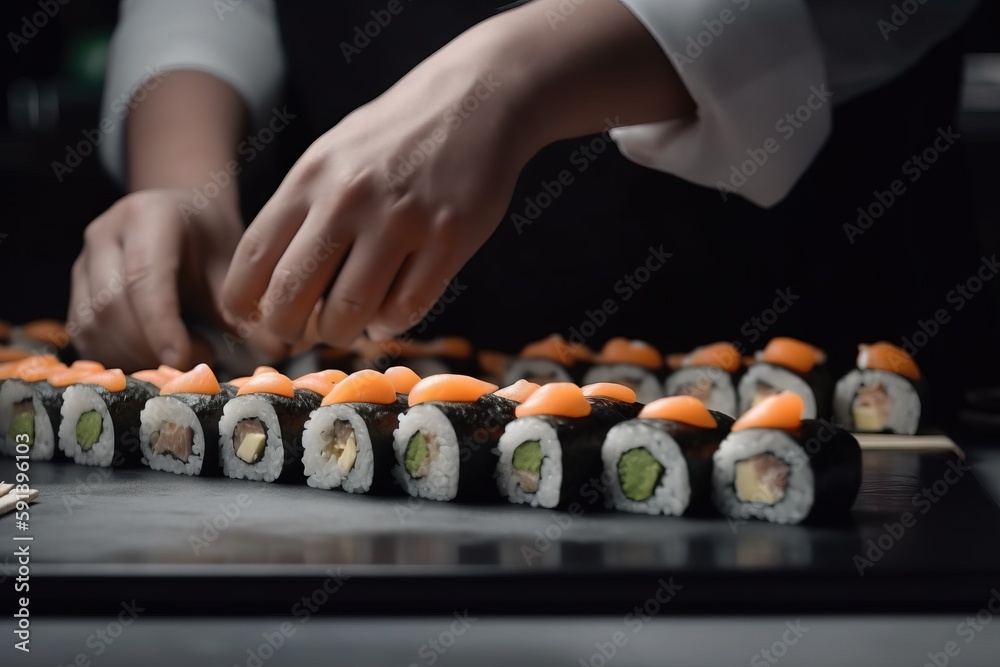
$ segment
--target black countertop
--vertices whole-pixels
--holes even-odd
[[[451,613],[457,608],[492,614],[617,614],[648,602],[660,613],[763,614],[767,613],[954,612],[979,609],[1000,581],[1000,510],[983,482],[1000,491],[1000,454],[973,448],[969,460],[979,477],[950,453],[865,452],[863,489],[850,516],[839,526],[780,526],[757,522],[736,525],[727,520],[652,517],[606,512],[578,516],[519,506],[470,506],[401,498],[372,498],[316,489],[214,478],[198,479],[145,470],[105,470],[62,463],[31,463],[31,482],[43,495],[31,508],[29,531],[16,531],[12,513],[0,518],[0,543],[14,545],[12,535],[30,535],[32,614],[117,613],[123,600],[140,599],[152,614],[291,614],[305,597],[321,614]],[[0,551],[1,574],[14,575],[13,545]],[[0,460],[0,479],[13,479],[13,461]]]

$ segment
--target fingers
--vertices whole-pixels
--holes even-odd
[[[67,330],[77,351],[83,355],[94,358],[94,342],[91,336],[93,331],[90,325],[94,318],[86,272],[87,260],[85,249],[73,264],[71,272],[71,284],[69,304],[67,315]]]
[[[461,268],[467,258],[457,254],[446,245],[430,243],[408,258],[395,280],[390,291],[367,328],[368,335],[374,340],[385,340],[401,333],[420,322],[431,307],[448,287],[450,281]]]
[[[391,235],[378,233],[374,227],[357,239],[323,305],[318,322],[320,335],[324,341],[336,346],[345,346],[357,338],[379,310],[412,246],[400,235],[395,238]]]
[[[245,318],[257,310],[257,306],[267,289],[276,266],[305,220],[308,206],[281,191],[294,189],[284,186],[270,199],[244,234],[237,247],[223,285],[221,297],[223,312],[234,326],[239,318]]]
[[[155,354],[159,362],[180,368],[189,366],[191,359],[191,341],[182,320],[178,289],[178,271],[182,250],[182,235],[170,221],[154,219],[145,224],[138,224],[133,233],[125,232],[123,247],[124,281],[134,319],[147,344]]]
[[[349,249],[350,241],[346,234],[337,239],[329,228],[344,226],[330,224],[330,217],[337,214],[320,213],[321,208],[313,208],[278,262],[265,292],[259,303],[259,308],[266,318],[267,329],[289,344],[301,340],[308,320],[316,305],[323,297]]]
[[[88,239],[86,257],[86,279],[91,300],[91,307],[94,314],[91,339],[99,353],[99,359],[106,359],[126,369],[154,365],[158,358],[148,343],[129,302],[127,294],[127,280],[124,274],[124,256],[120,238],[116,235],[92,233]]]

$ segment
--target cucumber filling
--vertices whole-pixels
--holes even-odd
[[[352,469],[357,457],[357,445],[355,431],[348,421],[339,419],[334,421],[331,431],[324,433],[323,436],[326,443],[321,451],[322,457],[327,460],[332,460],[336,462],[342,473],[346,474]]]
[[[78,444],[83,451],[89,451],[100,437],[103,427],[103,418],[97,411],[89,411],[81,414],[77,421],[76,430],[76,435]]]
[[[736,494],[740,501],[766,505],[774,505],[778,503],[784,498],[790,472],[790,467],[785,461],[770,453],[762,453],[737,462],[735,466],[735,478],[734,483]]]
[[[237,423],[233,433],[233,445],[236,457],[248,464],[255,464],[262,459],[266,448],[267,436],[266,429],[259,418],[246,418]]]
[[[14,405],[12,411],[12,417],[8,429],[8,434],[13,444],[26,444],[31,447],[34,443],[35,430],[34,417],[34,408],[32,399],[27,399]]]
[[[619,480],[623,494],[631,500],[639,502],[644,501],[652,497],[661,479],[665,469],[663,465],[645,448],[634,448],[622,454],[617,465]]]
[[[421,431],[417,431],[410,439],[405,452],[404,461],[405,468],[413,478],[418,478],[426,476],[429,471],[430,465],[430,446],[427,438]]]
[[[512,457],[512,468],[522,490],[528,493],[534,493],[538,491],[540,479],[540,470],[543,457],[540,441],[535,440],[523,442],[515,448]]]

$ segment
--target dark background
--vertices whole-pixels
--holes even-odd
[[[850,246],[841,226],[857,217],[856,210],[900,175],[900,163],[932,142],[938,128],[950,124],[960,99],[962,54],[999,51],[1000,2],[985,2],[967,27],[890,85],[835,109],[835,134],[787,201],[766,212],[739,200],[722,203],[716,193],[637,166],[608,151],[574,185],[574,196],[562,198],[520,237],[507,217],[494,237],[461,274],[467,293],[425,329],[428,334],[463,334],[485,346],[511,350],[555,330],[568,336],[609,295],[616,280],[642,263],[650,244],[675,253],[668,267],[586,341],[595,347],[614,334],[643,337],[669,352],[714,340],[735,340],[752,352],[774,335],[797,335],[827,348],[838,368],[850,364],[856,343],[880,338],[903,344],[922,328],[954,285],[975,274],[981,258],[1000,250],[996,188],[999,177],[1000,112],[967,111],[957,114],[962,146],[948,152],[873,229]],[[4,30],[0,145],[3,197],[0,214],[0,284],[4,285],[0,317],[15,322],[42,317],[65,317],[69,268],[80,248],[83,228],[121,194],[105,175],[95,154],[59,183],[50,166],[98,122],[104,50],[116,19],[117,2],[70,2],[15,55],[5,34],[21,30],[22,18],[39,10],[35,2],[5,2],[0,23]],[[952,415],[967,387],[991,383],[997,374],[998,288],[994,281],[919,351],[917,357],[935,387],[934,404]],[[248,188],[244,209],[248,222],[302,146],[335,120],[391,83],[396,71],[379,80],[356,68],[347,74],[369,83],[343,99],[344,108],[317,109],[309,122],[293,126]],[[284,37],[290,46],[289,103],[309,105],[317,50],[302,54],[303,35],[327,21],[294,21],[285,16]],[[568,162],[567,156],[585,141],[573,140],[549,148],[526,168],[510,210],[516,211]],[[769,330],[747,336],[748,324],[772,305],[775,289],[787,286],[802,299]],[[410,66],[400,55],[405,46],[383,38],[364,52],[368,68],[391,62],[403,71]],[[436,19],[429,10],[411,30],[443,44],[458,27]],[[350,26],[370,8],[364,2],[344,3],[341,18]],[[332,36],[322,48],[337,51]]]

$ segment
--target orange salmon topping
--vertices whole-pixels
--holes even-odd
[[[729,373],[736,373],[742,365],[742,358],[740,353],[733,344],[725,342],[719,342],[696,348],[684,358],[681,365],[686,367],[695,366],[705,366],[719,368]]]
[[[501,352],[489,350],[481,350],[477,355],[477,360],[480,367],[484,371],[492,375],[501,376],[506,372],[511,360],[510,356]]]
[[[324,370],[318,371],[313,375],[317,375],[334,384],[341,381],[346,378],[348,374],[341,370],[333,369]]]
[[[113,393],[119,392],[125,389],[126,385],[126,377],[121,369],[115,368],[88,375],[78,382],[80,383],[97,385]]]
[[[788,430],[794,430],[800,427],[802,419],[801,415],[804,408],[804,403],[801,397],[791,391],[785,391],[765,399],[738,418],[731,428],[732,432],[754,428],[762,428]]]
[[[599,382],[586,385],[582,388],[583,395],[589,397],[601,397],[610,398],[630,403],[634,403],[636,399],[636,394],[633,390],[621,384],[609,382]]]
[[[294,387],[291,379],[281,373],[264,371],[253,376],[240,386],[237,395],[245,395],[257,393],[268,393],[283,396],[290,398],[294,398]]]
[[[16,378],[29,382],[36,382],[47,379],[54,374],[67,370],[67,366],[61,363],[59,364],[44,365],[30,364],[25,364],[20,367],[15,375]]]
[[[420,381],[420,377],[414,371],[407,367],[403,366],[394,366],[386,370],[384,375],[390,382],[397,393],[405,394],[409,394],[416,383]]]
[[[270,366],[258,366],[253,372],[252,376],[256,376],[260,375],[264,373],[278,373],[277,369]]]
[[[13,362],[22,360],[32,356],[32,352],[16,348],[4,347],[0,349],[0,362]]]
[[[100,372],[106,370],[105,366],[99,362],[87,360],[76,360],[69,367],[69,369],[80,371],[88,371],[94,373]]]
[[[33,374],[47,367],[54,366],[65,368],[64,364],[60,363],[57,358],[51,355],[31,355],[27,357],[16,361],[7,362],[0,367],[0,379],[5,379],[16,377],[23,373]]]
[[[604,346],[596,359],[598,363],[607,364],[631,364],[654,370],[660,369],[663,364],[663,358],[657,349],[645,341],[632,340],[622,337],[616,337],[609,340]]]
[[[575,418],[588,416],[592,412],[592,407],[585,397],[581,388],[573,383],[560,382],[546,384],[536,391],[524,402],[515,408],[515,414],[518,418],[533,415],[545,415]]]
[[[469,376],[453,374],[438,374],[422,379],[412,387],[408,397],[408,403],[411,407],[425,402],[433,401],[473,402],[477,400],[482,396],[497,390],[498,386]]]
[[[522,403],[542,386],[524,379],[521,379],[513,384],[493,392],[498,396],[517,402]]]
[[[385,375],[370,369],[365,369],[351,374],[345,379],[335,385],[322,401],[322,406],[345,403],[370,403],[387,405],[395,402],[397,398],[395,389],[391,382]]]
[[[293,387],[296,389],[312,391],[322,396],[326,395],[334,388],[334,383],[324,377],[319,373],[311,373],[302,376],[293,381]]]
[[[215,374],[208,365],[203,363],[198,365],[192,370],[172,378],[161,387],[160,395],[166,395],[178,393],[186,393],[206,395],[217,395],[221,393],[221,388]]]
[[[64,348],[68,343],[68,338],[65,333],[65,326],[63,322],[52,319],[40,319],[25,324],[21,329],[21,333],[27,338],[35,341],[55,344],[58,348]]]
[[[243,376],[235,378],[233,378],[226,383],[240,388],[253,377],[251,376]]]
[[[47,378],[48,383],[55,387],[63,387],[78,383],[86,377],[105,370],[104,366],[98,362],[88,361],[76,361],[67,368],[58,372],[54,373]]]
[[[152,384],[162,390],[162,387],[173,378],[158,370],[147,370],[138,371],[130,375],[135,379]],[[77,381],[75,380],[69,380],[69,385]],[[50,383],[53,381],[50,378]]]
[[[703,428],[716,428],[719,424],[702,402],[691,396],[673,396],[655,400],[644,407],[639,414],[639,418],[652,418],[668,420]]]
[[[859,353],[857,359],[858,368],[865,369],[882,370],[898,374],[915,381],[921,380],[921,373],[913,358],[903,349],[888,342],[882,341],[867,345],[859,345]]]
[[[778,337],[771,340],[760,354],[761,361],[787,368],[802,374],[808,373],[818,364],[825,360],[825,353],[812,345],[793,338],[783,337]]]
[[[558,362],[565,365],[572,365],[577,362],[593,360],[594,353],[584,345],[571,344],[558,334],[554,334],[546,338],[530,343],[523,348],[520,354],[521,358],[543,358]]]

